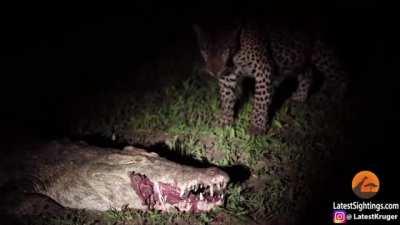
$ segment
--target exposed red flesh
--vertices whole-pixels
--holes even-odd
[[[153,189],[153,183],[145,176],[140,174],[132,173],[130,177],[131,179],[131,185],[132,187],[140,198],[141,198],[142,202],[143,205],[147,205],[149,208],[153,208],[153,207],[156,203],[156,202]]]
[[[163,195],[166,199],[166,203],[167,202],[171,204],[175,204],[178,203],[178,202],[183,200],[184,199],[180,198],[180,190],[179,188],[168,184],[162,183],[160,183],[160,190]]]
[[[146,205],[150,208],[154,208],[154,206],[158,201],[158,193],[154,193],[154,184],[146,176],[132,172],[131,177],[130,175],[131,181],[131,185],[134,190],[142,201],[142,205]],[[182,201],[187,201],[192,204],[191,211],[196,212],[198,211],[197,205],[200,200],[198,195],[191,193],[185,198],[180,198],[180,188],[177,187],[170,184],[162,183],[160,181],[159,185],[160,191],[162,195],[166,202],[172,205],[177,204]],[[205,196],[204,198],[208,203],[212,203],[216,202],[220,200],[219,196],[215,195],[213,197],[209,196]]]

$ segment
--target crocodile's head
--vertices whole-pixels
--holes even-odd
[[[202,168],[197,168],[173,162],[145,150],[128,146],[122,150],[116,149],[106,149],[87,145],[63,144],[53,143],[44,147],[40,146],[39,151],[31,151],[32,160],[24,160],[23,170],[19,172],[24,181],[27,176],[27,182],[30,188],[29,192],[34,194],[35,198],[27,198],[23,195],[21,199],[12,197],[12,202],[17,200],[16,207],[11,207],[7,202],[3,205],[18,214],[32,214],[50,211],[48,207],[57,209],[61,206],[67,208],[106,211],[112,208],[117,210],[126,207],[142,210],[154,209],[164,211],[187,211],[194,212],[207,211],[223,204],[224,194],[229,178],[227,174],[216,167]],[[6,188],[15,191],[14,187]],[[14,175],[14,171],[7,173]],[[21,186],[20,180],[17,185]]]
[[[165,211],[170,211],[174,210],[181,211],[189,211],[193,212],[208,211],[223,204],[225,191],[230,177],[223,171],[215,167],[203,168],[197,168],[179,164],[157,157],[149,157],[151,164],[147,165],[144,171],[144,167],[138,167],[134,170],[129,172],[130,178],[131,186],[139,197],[143,204],[150,209],[155,209]]]

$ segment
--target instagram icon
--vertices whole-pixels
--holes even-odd
[[[333,214],[333,222],[337,224],[342,224],[346,223],[346,212],[341,210],[335,210]]]

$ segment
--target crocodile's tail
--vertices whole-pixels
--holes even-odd
[[[32,216],[53,215],[60,215],[64,213],[66,209],[61,205],[49,197],[45,195],[36,193],[15,193],[4,199],[0,207],[5,214],[20,216]]]
[[[15,180],[13,181],[9,181],[0,187],[0,195],[3,196],[0,200],[0,210],[1,214],[9,215],[13,215],[18,217],[24,215],[34,216],[47,215],[58,215],[63,212],[65,208],[55,201],[49,197],[45,195],[38,193],[34,192],[37,188],[34,182],[30,180]]]

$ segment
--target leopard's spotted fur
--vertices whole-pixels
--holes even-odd
[[[290,33],[286,30],[277,31],[266,28],[261,29],[253,24],[245,24],[229,30],[218,29],[212,32],[206,32],[197,25],[193,26],[198,42],[201,54],[205,62],[205,70],[210,74],[218,79],[219,85],[222,114],[220,119],[221,125],[229,125],[233,123],[234,117],[234,106],[236,101],[235,90],[240,77],[249,76],[255,78],[255,91],[251,121],[250,133],[257,135],[266,133],[269,126],[268,110],[271,103],[272,93],[272,84],[274,80],[293,75],[297,76],[298,86],[290,99],[302,102],[307,99],[312,81],[312,72],[314,68],[326,75],[326,84],[333,83],[339,83],[337,78],[344,78],[344,71],[335,56],[333,51],[319,39],[297,32]]]

